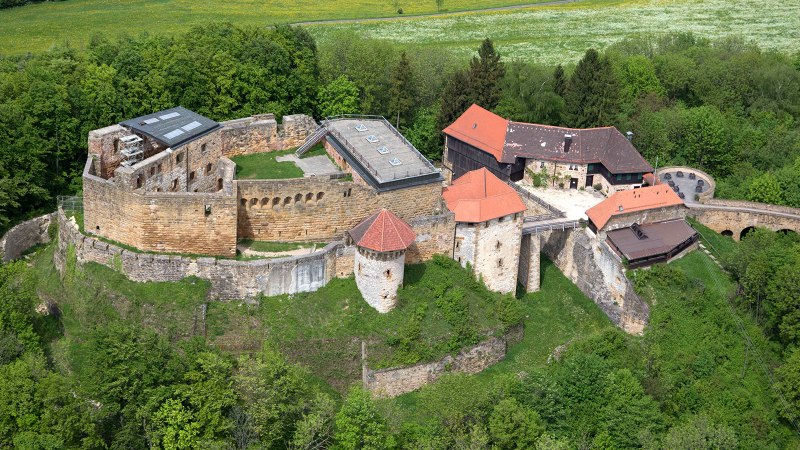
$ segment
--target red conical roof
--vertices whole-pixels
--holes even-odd
[[[385,252],[403,250],[407,248],[414,242],[416,235],[412,228],[404,221],[387,209],[383,209],[364,220],[349,231],[349,233],[356,245],[376,251],[381,252]]]

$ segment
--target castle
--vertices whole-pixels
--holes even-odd
[[[621,273],[623,260],[642,265],[674,257],[697,240],[690,227],[679,225],[686,213],[682,201],[664,186],[641,188],[652,169],[616,128],[573,130],[510,122],[474,105],[447,128],[443,170],[437,169],[384,118],[373,116],[336,116],[317,123],[306,115],[285,116],[281,125],[270,114],[219,123],[179,106],[89,132],[89,153],[83,175],[83,232],[98,239],[66,236],[65,241],[79,241],[81,258],[108,264],[117,257],[121,270],[134,280],[173,280],[192,275],[212,280],[212,295],[224,299],[317,290],[332,278],[353,275],[365,301],[381,313],[395,308],[405,264],[423,261],[441,253],[474,270],[491,291],[514,294],[519,283],[528,291],[539,290],[539,251],[546,252],[570,276],[576,256],[561,260],[575,244],[571,232],[587,226],[588,245],[597,247],[593,262],[601,278]],[[298,158],[320,142],[336,173],[310,173],[291,179],[237,179],[235,156],[294,149]],[[571,220],[523,187],[533,170],[556,174],[550,178],[569,177],[569,187],[596,185],[612,197],[588,211],[589,220]],[[327,243],[323,249],[307,256],[246,261],[236,259],[238,242],[242,240]],[[628,285],[594,291],[609,304],[607,313],[625,329],[640,330],[646,318]],[[625,230],[646,243],[634,244]]]

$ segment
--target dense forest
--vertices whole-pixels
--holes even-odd
[[[469,377],[447,377],[441,383],[446,391],[471,393],[458,402],[441,396],[442,389],[423,389],[419,420],[400,423],[358,387],[340,396],[268,345],[252,356],[234,356],[195,338],[175,342],[129,319],[93,325],[66,349],[51,346],[63,333],[62,316],[35,314],[41,282],[23,261],[0,266],[0,446],[37,449],[74,448],[324,448],[601,449],[624,448],[782,448],[794,442],[791,411],[800,411],[800,283],[800,242],[795,236],[756,230],[738,244],[721,239],[715,252],[733,282],[695,253],[681,267],[661,266],[631,274],[636,287],[646,297],[661,293],[643,339],[612,331],[573,343],[547,367],[505,377],[477,389]],[[800,55],[770,54],[739,40],[711,42],[691,35],[635,38],[600,52],[589,49],[578,64],[550,67],[504,60],[487,39],[470,62],[437,50],[397,47],[384,42],[342,37],[320,49],[302,28],[243,29],[223,24],[200,27],[177,37],[144,35],[113,40],[97,36],[85,51],[60,46],[44,53],[0,59],[0,228],[54,207],[54,196],[79,192],[88,130],[179,104],[219,121],[258,113],[327,115],[357,113],[386,115],[431,160],[441,157],[441,129],[474,101],[513,120],[584,127],[610,125],[635,132],[634,143],[652,164],[692,164],[718,177],[717,196],[800,206]],[[759,376],[755,355],[746,354],[726,306],[730,303],[768,338],[762,344],[768,367],[776,369],[778,397]],[[83,277],[73,264],[59,289],[69,292]],[[63,320],[73,320],[80,311],[64,311]],[[704,271],[711,275],[704,282],[695,275]]]

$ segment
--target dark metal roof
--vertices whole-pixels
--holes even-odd
[[[693,238],[698,233],[683,219],[641,225],[637,228],[647,237],[640,239],[634,229],[628,227],[607,232],[607,239],[622,255],[630,261],[666,254],[686,241]]]
[[[120,125],[147,136],[168,147],[175,148],[198,138],[220,127],[220,124],[199,114],[179,106],[121,122]]]
[[[641,173],[652,172],[653,168],[640,154],[627,138],[614,127],[578,129],[514,122],[509,122],[507,129],[503,153],[502,162],[513,163],[517,157],[524,158],[531,158],[570,163],[601,163],[610,173]],[[567,140],[566,135],[571,136]]]

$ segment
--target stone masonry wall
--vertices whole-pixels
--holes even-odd
[[[317,128],[317,124],[312,117],[301,114],[284,116],[281,125],[276,121],[274,114],[264,114],[251,117],[222,122],[222,152],[226,157],[263,152],[286,150],[300,146],[309,134]]]
[[[54,213],[50,213],[29,220],[21,223],[13,227],[7,231],[0,241],[0,261],[7,262],[18,258],[28,249],[38,244],[50,242],[50,237],[48,233],[48,229],[54,217]]]
[[[605,243],[598,241],[587,229],[579,228],[562,231],[553,231],[542,234],[542,250],[570,280],[578,286],[580,290],[594,301],[618,327],[631,334],[641,334],[648,320],[649,314],[649,307],[635,292],[624,272],[624,268],[619,260]]]
[[[685,218],[688,212],[688,208],[683,204],[672,206],[615,215],[610,218],[598,235],[600,240],[605,240],[606,232],[612,230],[629,227],[634,223],[642,224],[659,222],[676,219]]]
[[[343,234],[362,220],[383,208],[387,208],[405,220],[438,214],[442,211],[440,187],[438,183],[379,193],[351,182],[321,177],[280,180],[238,180],[238,237],[274,241],[328,241]]]
[[[416,264],[430,259],[434,254],[441,254],[453,258],[453,252],[455,232],[454,214],[446,210],[443,214],[431,216],[414,218],[408,221],[409,224],[413,229],[417,235],[415,241],[406,251],[406,264]]]
[[[470,348],[463,349],[455,356],[448,355],[440,361],[404,367],[376,370],[371,370],[364,364],[362,378],[365,389],[369,390],[375,397],[395,397],[404,393],[415,391],[425,385],[435,381],[446,373],[478,373],[490,366],[500,361],[505,357],[508,347],[522,340],[524,331],[522,326],[516,326],[502,337],[490,337],[484,341]]]
[[[541,239],[539,235],[535,234],[527,234],[522,236],[520,248],[518,280],[525,288],[527,292],[536,292],[540,290],[540,263]]]
[[[237,217],[236,198],[233,192],[234,186],[228,181],[223,190],[213,193],[182,193],[178,192],[141,194],[130,191],[127,186],[118,186],[114,179],[106,180],[93,175],[91,162],[87,162],[83,178],[84,198],[84,228],[88,232],[147,251],[231,256],[235,255]],[[232,177],[233,165],[222,167],[227,173],[229,181]]]
[[[502,293],[513,293],[516,289],[519,262],[522,220],[522,214],[515,214],[488,221],[476,227],[475,254],[474,269],[482,278],[487,287],[491,290]]]
[[[59,271],[63,274],[68,247],[73,246],[78,263],[95,262],[121,272],[133,281],[177,281],[189,276],[195,276],[211,281],[211,298],[224,299],[243,299],[255,297],[260,294],[273,295],[313,291],[325,285],[335,276],[347,276],[352,273],[353,247],[347,247],[341,242],[333,242],[323,249],[312,254],[286,258],[243,261],[200,257],[196,258],[159,254],[138,253],[129,251],[82,234],[75,223],[64,216],[63,212],[58,212],[59,240],[54,262]]]

